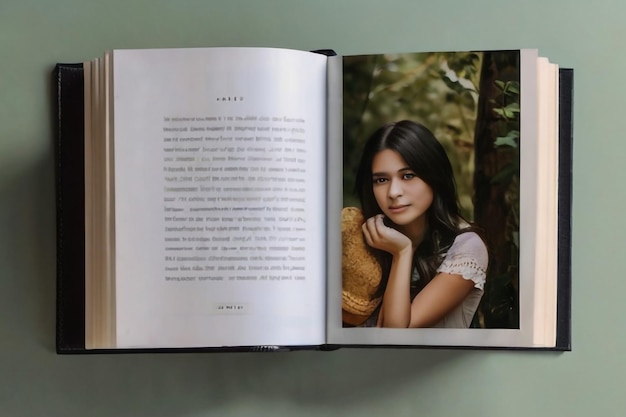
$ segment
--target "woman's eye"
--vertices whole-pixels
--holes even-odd
[[[386,178],[374,178],[373,180],[374,184],[381,184],[385,182],[386,182]]]
[[[404,179],[411,179],[415,177],[416,175],[412,173],[405,173],[403,176]]]

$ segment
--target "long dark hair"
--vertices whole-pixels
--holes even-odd
[[[412,297],[424,287],[436,273],[445,253],[461,230],[470,226],[461,214],[452,167],[445,151],[441,144],[425,126],[408,120],[387,124],[375,131],[366,142],[356,176],[355,188],[361,203],[361,208],[366,219],[382,213],[374,195],[372,177],[372,165],[375,155],[385,149],[393,150],[399,154],[415,174],[430,186],[433,192],[433,202],[427,212],[427,229],[424,239],[414,254],[413,265],[417,268],[420,278],[416,286],[412,288]],[[372,249],[382,268],[383,275],[377,296],[384,293],[390,272],[392,257],[388,252]],[[395,227],[389,220],[385,219],[388,226]]]

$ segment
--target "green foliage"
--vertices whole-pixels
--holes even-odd
[[[489,70],[485,72],[482,82],[491,84],[483,89],[490,91],[482,97],[489,102],[483,109],[483,130],[476,134],[484,134],[485,141],[480,163],[484,163],[481,180],[488,182],[482,184],[482,195],[489,195],[489,203],[481,203],[479,216],[487,226],[487,237],[491,241],[493,255],[481,304],[479,318],[481,326],[492,327],[515,328],[519,326],[519,247],[520,213],[520,143],[523,139],[520,130],[520,113],[519,53],[511,51],[489,53],[487,63]]]
[[[509,81],[495,80],[494,83],[501,92],[492,102],[501,105],[491,109],[501,118],[496,122],[498,130],[506,134],[497,137],[493,146],[500,151],[508,153],[510,162],[506,163],[491,179],[492,183],[507,186],[507,203],[510,207],[510,212],[507,229],[519,232],[519,215],[515,216],[519,211],[519,185],[520,159],[519,151],[520,129],[520,87],[518,81]],[[516,241],[512,236],[508,236],[511,242]]]

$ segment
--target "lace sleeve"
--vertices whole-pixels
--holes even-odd
[[[444,258],[442,263],[436,271],[441,272],[461,275],[464,279],[474,281],[474,287],[483,290],[486,279],[486,274],[488,263],[488,255],[486,246],[480,237],[475,232],[466,232],[457,236]]]

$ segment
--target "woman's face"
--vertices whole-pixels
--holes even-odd
[[[421,226],[425,224],[426,214],[433,201],[433,192],[430,186],[421,179],[415,173],[398,153],[386,148],[375,155],[372,165],[372,172],[373,190],[377,203],[385,215],[397,225],[402,227]]]

